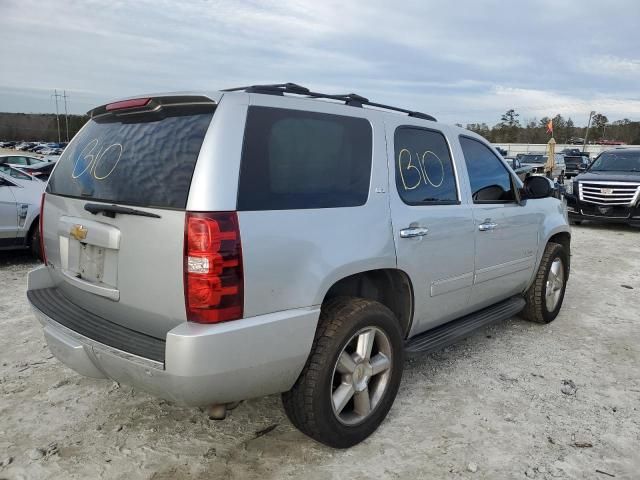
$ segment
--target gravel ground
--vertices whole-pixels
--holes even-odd
[[[543,327],[515,319],[478,331],[475,335],[441,352],[408,360],[400,393],[386,421],[370,439],[348,451],[338,451],[319,445],[297,432],[285,418],[278,395],[244,402],[223,422],[210,421],[199,409],[177,407],[123,385],[80,377],[51,357],[25,299],[26,272],[36,264],[26,254],[0,253],[0,323],[4,329],[0,339],[0,478],[114,478],[118,479],[283,478],[327,479],[332,478],[540,478],[637,478],[640,474],[640,427],[638,411],[640,404],[640,231],[619,227],[573,227],[573,268],[564,306],[555,323]]]

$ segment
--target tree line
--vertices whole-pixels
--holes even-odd
[[[55,114],[0,113],[0,141],[43,141],[58,142],[58,128]],[[68,115],[69,141],[88,120],[88,116],[84,115]],[[64,115],[59,115],[60,127],[60,141],[66,141],[67,128]]]
[[[501,116],[500,122],[491,127],[486,123],[467,123],[466,128],[481,135],[491,142],[496,143],[546,143],[550,137],[546,130],[550,117],[534,118],[520,121],[520,116],[514,109],[510,109]],[[0,113],[0,141],[18,140],[23,141],[58,141],[56,114]],[[640,122],[623,119],[610,122],[604,114],[598,113],[593,115],[588,137],[589,142],[596,142],[602,139],[615,140],[635,145],[640,145]],[[562,115],[556,115],[553,119],[554,140],[559,143],[566,143],[573,138],[584,138],[586,134],[586,127],[577,127],[569,116],[566,120]],[[88,120],[87,115],[68,115],[70,140]],[[66,141],[66,131],[65,116],[60,115],[60,136],[62,141]]]
[[[583,138],[587,135],[587,127],[578,127],[570,117],[564,118],[561,114],[554,117],[533,118],[520,121],[520,116],[514,109],[510,109],[501,116],[500,122],[491,127],[486,123],[475,123],[467,124],[466,128],[481,135],[491,142],[496,143],[546,143],[550,138],[547,128],[549,121],[553,119],[553,136],[557,143],[568,143],[570,139]],[[606,115],[596,112],[592,117],[588,135],[588,143],[597,142],[603,139],[620,141],[630,144],[636,145],[640,144],[640,122],[627,119],[618,120],[610,122]]]

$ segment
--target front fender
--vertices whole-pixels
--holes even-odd
[[[539,246],[535,266],[530,279],[529,287],[534,280],[541,262],[545,248],[550,239],[559,234],[568,234],[571,238],[571,230],[565,203],[561,200],[554,199],[553,204],[544,209],[544,217],[539,234]]]

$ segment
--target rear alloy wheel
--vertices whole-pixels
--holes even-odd
[[[331,400],[334,413],[340,422],[346,425],[355,425],[365,421],[378,405],[389,383],[392,351],[390,341],[386,333],[377,328],[372,327],[363,329],[355,334],[347,343],[339,356],[333,372]],[[374,349],[377,353],[372,357]]]
[[[539,323],[549,323],[557,317],[563,302],[569,272],[568,265],[568,256],[564,247],[560,244],[549,242],[546,247],[537,273],[534,281],[525,295],[526,306],[521,314],[525,319]]]
[[[334,448],[347,448],[360,442],[374,432],[386,416],[396,396],[402,375],[404,354],[402,334],[398,321],[388,308],[375,301],[350,297],[339,297],[328,301],[322,308],[321,317],[308,361],[294,387],[282,395],[285,410],[292,423],[304,433],[318,441]]]

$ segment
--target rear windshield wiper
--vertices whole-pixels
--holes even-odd
[[[109,205],[92,203],[88,203],[83,206],[85,210],[95,215],[101,213],[108,217],[115,218],[115,214],[120,214],[142,216],[156,218],[161,218],[161,216],[156,214],[131,208],[114,205]]]

